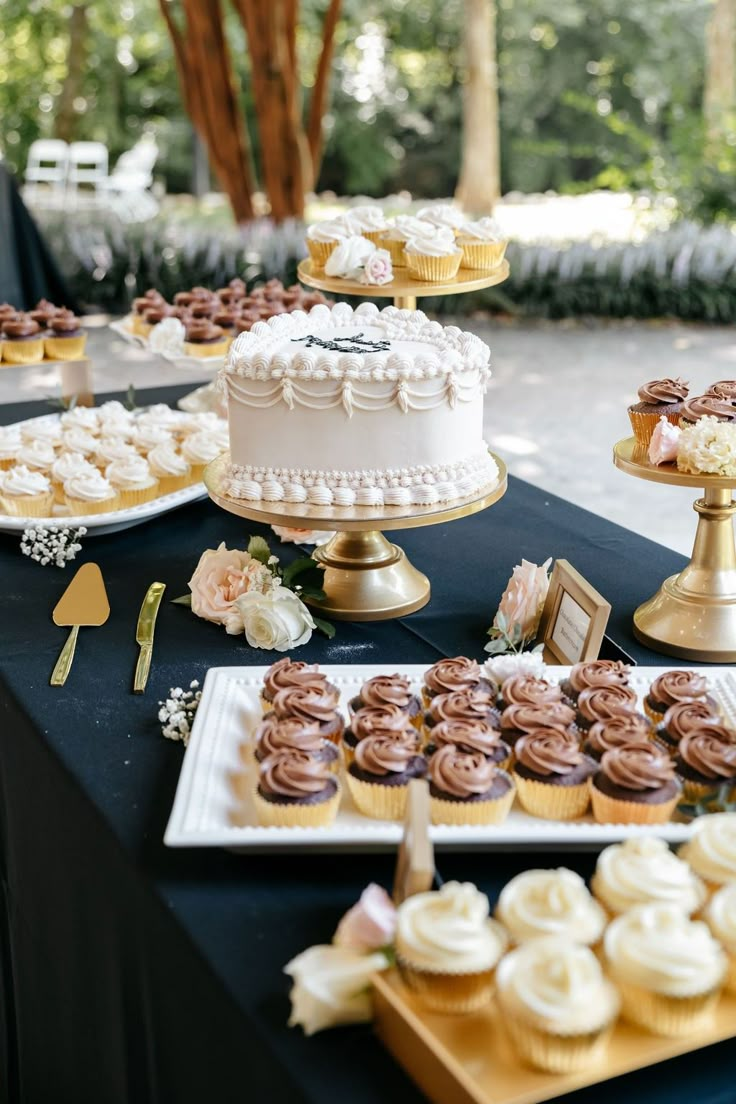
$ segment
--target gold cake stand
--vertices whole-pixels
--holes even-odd
[[[460,269],[456,277],[444,282],[430,282],[415,280],[406,275],[406,269],[394,269],[394,279],[388,284],[378,286],[326,275],[323,268],[315,266],[311,259],[307,257],[298,264],[297,275],[300,282],[320,290],[345,295],[372,298],[393,298],[395,307],[415,310],[417,297],[458,294],[487,288],[504,282],[509,274],[509,263],[505,260],[493,270],[476,270]]]
[[[226,497],[225,488],[230,456],[226,451],[206,468],[204,478],[211,500],[228,512],[261,523],[322,530],[336,530],[335,535],[312,554],[324,567],[324,589],[327,597],[321,602],[311,601],[307,603],[336,620],[371,621],[405,616],[423,607],[430,599],[430,581],[413,566],[401,548],[385,539],[382,530],[406,529],[449,522],[478,512],[491,506],[503,497],[507,487],[507,470],[499,457],[491,453],[499,469],[499,481],[494,487],[448,505],[393,507],[331,507],[275,502],[262,505]]]
[[[736,545],[734,539],[733,519],[736,508],[731,492],[736,486],[736,479],[706,474],[688,474],[679,471],[674,464],[652,465],[646,457],[646,450],[632,437],[618,442],[614,448],[614,463],[620,470],[644,480],[684,487],[704,488],[704,495],[693,503],[698,519],[692,558],[683,571],[666,579],[655,595],[638,607],[634,614],[634,633],[641,642],[657,651],[694,661],[723,663],[736,661]]]

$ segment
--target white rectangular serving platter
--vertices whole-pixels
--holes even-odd
[[[254,767],[244,765],[239,749],[241,743],[250,741],[261,718],[260,692],[267,667],[221,667],[208,670],[163,842],[170,847],[222,847],[246,850],[341,850],[369,851],[394,849],[402,837],[402,824],[365,818],[354,807],[345,786],[337,818],[331,827],[318,829],[259,827],[250,795],[256,783]],[[597,825],[590,816],[574,822],[547,821],[527,815],[516,803],[502,826],[432,826],[430,830],[435,847],[450,849],[540,849],[550,847],[560,850],[598,849],[629,836],[652,833],[652,826]],[[378,665],[320,665],[320,670],[341,690],[341,711],[347,717],[347,704],[366,680],[376,675],[396,672],[408,676],[418,690],[427,666],[386,663]],[[711,691],[718,698],[728,723],[736,727],[736,675],[731,667],[699,668],[708,679]],[[654,678],[670,667],[633,667],[630,683],[642,698]],[[688,838],[691,827],[685,823],[671,823],[654,828],[657,835],[675,844]],[[556,682],[568,676],[570,667],[548,666],[544,677]]]
[[[173,354],[167,351],[154,352],[150,347],[147,337],[132,332],[131,325],[131,314],[121,319],[112,321],[108,324],[110,329],[129,343],[137,346],[154,355],[159,355],[177,367],[202,369],[204,374],[216,373],[223,364],[226,358],[222,355],[203,357],[194,356],[183,354]]]

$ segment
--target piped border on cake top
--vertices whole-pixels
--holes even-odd
[[[339,379],[382,380],[388,378],[424,379],[475,369],[486,378],[490,375],[488,346],[476,335],[429,320],[423,312],[387,307],[380,310],[373,303],[363,303],[354,310],[347,303],[338,303],[332,308],[319,304],[306,313],[299,310],[279,315],[255,324],[250,331],[239,335],[233,343],[221,376],[236,375],[256,379],[278,378],[287,373],[302,379]],[[413,342],[422,346],[421,352],[411,355],[392,350],[391,344],[398,341]],[[379,329],[386,337],[370,340],[361,330],[368,327]],[[329,332],[355,326],[355,334],[336,338]],[[285,341],[293,342],[287,353],[282,349]]]
[[[325,506],[384,506],[429,505],[467,497],[485,488],[490,489],[498,484],[499,472],[493,456],[486,449],[453,464],[411,466],[400,469],[349,471],[319,471],[262,467],[230,464],[225,473],[225,495],[234,500],[297,503]]]

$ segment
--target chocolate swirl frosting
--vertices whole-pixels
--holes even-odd
[[[458,719],[442,721],[431,729],[431,740],[437,747],[454,746],[464,751],[471,752],[478,752],[484,755],[490,755],[498,749],[501,738],[500,733],[489,724],[483,721],[472,721]]]
[[[520,764],[537,774],[545,776],[570,774],[584,762],[584,756],[575,739],[556,729],[538,729],[519,738],[515,746],[516,761]]]
[[[325,723],[334,719],[339,697],[337,689],[326,685],[320,688],[302,687],[281,689],[274,697],[273,708],[276,715],[280,719],[293,717],[310,722]]]
[[[687,382],[679,378],[666,378],[647,382],[638,389],[638,396],[642,402],[652,404],[666,404],[680,402],[688,397],[689,387]]]
[[[683,763],[699,774],[715,781],[719,779],[733,779],[736,775],[736,733],[719,724],[712,724],[700,729],[695,729],[686,734],[679,743],[678,754]]]
[[[637,694],[631,687],[615,685],[603,687],[591,687],[581,692],[578,698],[578,709],[585,719],[592,722],[608,719],[622,713],[635,711],[637,703]]]
[[[481,681],[482,677],[478,662],[464,657],[458,657],[450,659],[443,659],[432,666],[425,674],[425,683],[430,692],[437,694],[476,688]]]
[[[690,422],[697,422],[701,417],[712,416],[722,421],[736,421],[736,407],[729,401],[713,395],[704,395],[694,397],[682,404],[681,417]]]
[[[723,380],[713,384],[706,390],[706,395],[710,395],[736,403],[736,380]]]
[[[41,328],[38,322],[34,321],[29,315],[21,315],[15,318],[8,318],[3,321],[2,326],[2,332],[7,338],[12,339],[32,337],[36,335],[40,332]]]
[[[186,328],[185,338],[187,342],[198,343],[214,342],[223,336],[223,332],[221,328],[215,325],[206,318],[192,318]]]
[[[577,693],[589,688],[618,685],[627,686],[630,671],[630,667],[622,662],[613,660],[596,660],[579,663],[572,667],[569,677],[570,684]]]
[[[388,705],[366,706],[357,711],[353,717],[351,727],[353,734],[358,742],[370,737],[385,735],[405,734],[416,742],[418,738],[416,731],[410,724],[406,712],[397,705]]]
[[[688,701],[679,702],[669,707],[664,715],[662,727],[671,738],[678,743],[685,735],[696,729],[700,729],[705,725],[717,723],[717,718],[714,714],[708,702],[702,699],[696,699]]]
[[[81,324],[79,318],[70,311],[66,310],[60,310],[53,315],[48,324],[49,330],[58,335],[67,336],[76,334],[80,329]]]
[[[368,680],[361,688],[360,697],[365,706],[372,706],[394,705],[404,710],[410,706],[414,698],[409,679],[398,674],[392,675],[379,675]]]
[[[664,704],[668,707],[676,703],[704,697],[707,692],[707,682],[705,677],[692,671],[677,670],[666,672],[656,678],[650,687],[649,696],[652,701],[660,704]]]
[[[488,721],[490,717],[495,717],[496,713],[491,695],[479,690],[468,690],[451,693],[441,694],[432,699],[429,711],[433,720],[437,722],[459,720],[478,722]]]
[[[408,733],[406,738],[381,735],[368,737],[357,744],[355,751],[355,763],[361,770],[378,775],[398,774],[404,772],[416,756],[416,744]]]
[[[323,749],[324,739],[320,734],[319,725],[292,718],[281,720],[269,717],[256,730],[255,738],[258,750],[263,758],[287,750],[298,750],[307,753],[318,753]]]
[[[560,701],[562,695],[559,686],[529,675],[517,675],[507,678],[503,683],[501,692],[503,698],[507,705],[522,704],[538,705]]]
[[[289,750],[270,755],[261,762],[259,770],[259,787],[264,793],[280,796],[297,798],[319,793],[330,784],[332,777],[327,765],[304,752]]]
[[[541,705],[519,704],[510,705],[503,711],[500,722],[502,733],[508,730],[516,730],[524,732],[529,732],[541,728],[559,729],[564,732],[575,720],[575,711],[569,706],[560,701],[556,701]]]
[[[590,728],[587,739],[586,747],[599,757],[609,750],[623,746],[623,744],[644,742],[649,736],[651,726],[648,720],[641,714],[632,712],[615,715],[605,720],[595,722]]]
[[[601,770],[615,786],[634,791],[658,790],[675,778],[675,768],[667,753],[652,743],[634,742],[606,751],[601,761]]]
[[[432,757],[429,764],[429,773],[431,781],[439,790],[459,798],[464,798],[483,794],[490,790],[496,775],[496,767],[480,752],[467,753],[451,745],[446,745],[437,751]]]
[[[293,661],[288,658],[283,658],[272,665],[266,673],[264,680],[264,687],[267,696],[271,701],[280,690],[294,688],[310,688],[316,690],[322,690],[326,684],[326,676],[320,672],[316,664],[311,665],[301,661]]]

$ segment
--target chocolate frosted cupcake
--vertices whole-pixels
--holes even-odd
[[[581,751],[576,740],[555,729],[541,729],[519,738],[515,747],[516,761],[513,770],[520,802],[526,811],[535,816],[546,819],[569,820],[582,816],[586,812],[590,799],[590,781],[597,764]]]
[[[462,657],[441,660],[432,666],[425,674],[423,692],[424,705],[429,708],[431,700],[438,695],[461,691],[482,691],[490,695],[495,694],[496,688],[482,672],[477,661]]]
[[[654,680],[644,700],[644,710],[656,725],[663,719],[665,714],[670,707],[680,702],[698,700],[706,702],[713,714],[718,715],[720,711],[714,699],[708,695],[708,686],[706,678],[697,672],[685,670],[672,670],[664,673]]]
[[[578,697],[576,721],[578,728],[587,733],[593,724],[599,721],[607,720],[614,716],[626,713],[636,712],[637,702],[637,696],[634,690],[626,686],[615,685],[606,687],[594,687],[581,691]]]
[[[705,393],[707,395],[711,395],[731,402],[736,404],[736,380],[723,380],[710,385]]]
[[[184,349],[185,355],[199,357],[212,357],[224,355],[229,347],[229,338],[225,335],[220,327],[215,325],[206,318],[193,318],[186,327]]]
[[[74,360],[83,356],[86,344],[86,334],[81,325],[80,319],[71,311],[63,309],[56,312],[51,318],[43,335],[45,355],[48,359],[63,360]]]
[[[405,815],[408,786],[411,779],[425,777],[427,766],[424,757],[417,754],[415,736],[407,734],[406,738],[381,735],[367,737],[359,742],[355,749],[355,757],[346,774],[347,784],[358,810],[366,816],[386,820],[400,820]]]
[[[275,696],[280,690],[297,688],[301,689],[328,690],[333,696],[338,694],[337,688],[327,682],[326,676],[319,669],[317,664],[310,664],[300,661],[293,661],[285,657],[275,663],[269,668],[264,677],[264,683],[261,693],[261,701],[265,712],[272,707]]]
[[[439,694],[431,700],[429,708],[424,716],[424,723],[428,737],[436,725],[442,722],[458,720],[487,723],[496,728],[500,720],[500,714],[495,705],[495,695],[479,690],[475,691],[461,691],[453,693]]]
[[[533,705],[544,705],[562,701],[562,692],[559,685],[551,683],[544,679],[528,675],[516,675],[508,678],[503,682],[500,693],[500,702],[502,710],[514,704]]]
[[[344,729],[344,720],[337,710],[339,695],[335,688],[326,684],[322,687],[299,687],[283,689],[276,693],[273,703],[273,711],[279,720],[294,718],[311,723],[318,723],[321,737],[338,744]]]
[[[256,728],[253,745],[255,761],[261,762],[269,756],[291,750],[307,753],[314,759],[327,765],[334,772],[338,770],[339,754],[334,744],[320,735],[319,725],[305,722],[294,718],[280,721],[272,714]]]
[[[626,744],[605,753],[592,785],[592,804],[594,817],[599,823],[642,824],[666,823],[674,811],[681,794],[681,787],[675,776],[675,768],[668,755],[653,742]]]
[[[344,733],[342,744],[345,766],[349,767],[354,759],[355,749],[360,741],[369,737],[384,736],[413,742],[416,753],[420,752],[420,741],[418,732],[412,725],[408,714],[396,704],[389,705],[366,706],[353,715],[349,726]]]
[[[56,314],[58,308],[52,303],[43,298],[38,301],[35,308],[29,312],[29,317],[39,324],[42,330],[47,328],[53,315]]]
[[[436,751],[429,761],[430,797],[431,821],[436,824],[474,824],[478,825],[499,824],[506,818],[513,802],[515,788],[512,778],[504,771],[498,769],[482,752],[466,752],[451,744],[447,744]]]
[[[705,725],[718,723],[719,718],[705,699],[696,699],[691,701],[679,702],[669,707],[664,715],[662,722],[655,731],[655,740],[673,755],[676,751],[682,738],[689,732],[700,729]]]
[[[679,419],[679,424],[683,429],[693,425],[701,418],[708,416],[715,418],[719,421],[730,422],[736,422],[736,408],[731,401],[711,394],[694,397],[682,404]]]
[[[672,424],[678,425],[680,412],[683,402],[687,398],[689,389],[688,384],[678,377],[651,381],[641,386],[638,391],[639,402],[627,408],[632,428],[637,441],[644,446],[648,446],[653,432],[661,416],[665,416]]]
[[[606,720],[595,722],[588,731],[588,735],[583,745],[583,751],[597,761],[608,751],[626,744],[645,742],[651,736],[651,724],[643,714],[632,712],[613,716]]]
[[[328,764],[321,762],[304,752],[289,750],[268,756],[259,764],[259,778],[255,794],[255,805],[259,823],[264,826],[285,827],[325,827],[332,823],[337,813],[340,797],[340,786]]]
[[[421,707],[418,697],[412,692],[410,680],[406,677],[398,674],[376,676],[366,681],[357,695],[348,703],[352,714],[367,706],[395,705],[405,713],[416,727],[420,727],[422,722]]]
[[[511,757],[511,747],[502,741],[499,731],[484,721],[471,721],[459,719],[439,722],[432,730],[431,746],[427,748],[428,754],[446,746],[451,746],[467,753],[477,752],[483,755],[498,767],[507,767]]]
[[[557,729],[577,741],[577,735],[572,728],[575,718],[575,709],[560,701],[540,705],[518,704],[507,706],[501,715],[500,726],[502,738],[513,747],[521,736],[541,728],[550,729]]]
[[[679,743],[675,760],[675,769],[683,784],[685,800],[696,802],[725,784],[735,785],[736,781],[736,732],[720,724],[710,724],[698,729],[694,729],[683,736]]]
[[[561,681],[560,686],[563,694],[575,705],[581,691],[591,688],[608,687],[616,685],[621,686],[628,686],[630,667],[621,661],[607,660],[596,660],[592,661],[581,662],[573,666],[567,679]]]
[[[27,315],[17,315],[3,320],[1,328],[2,342],[2,359],[9,364],[29,364],[42,361],[44,356],[44,343],[41,329],[38,323],[33,320]]]

